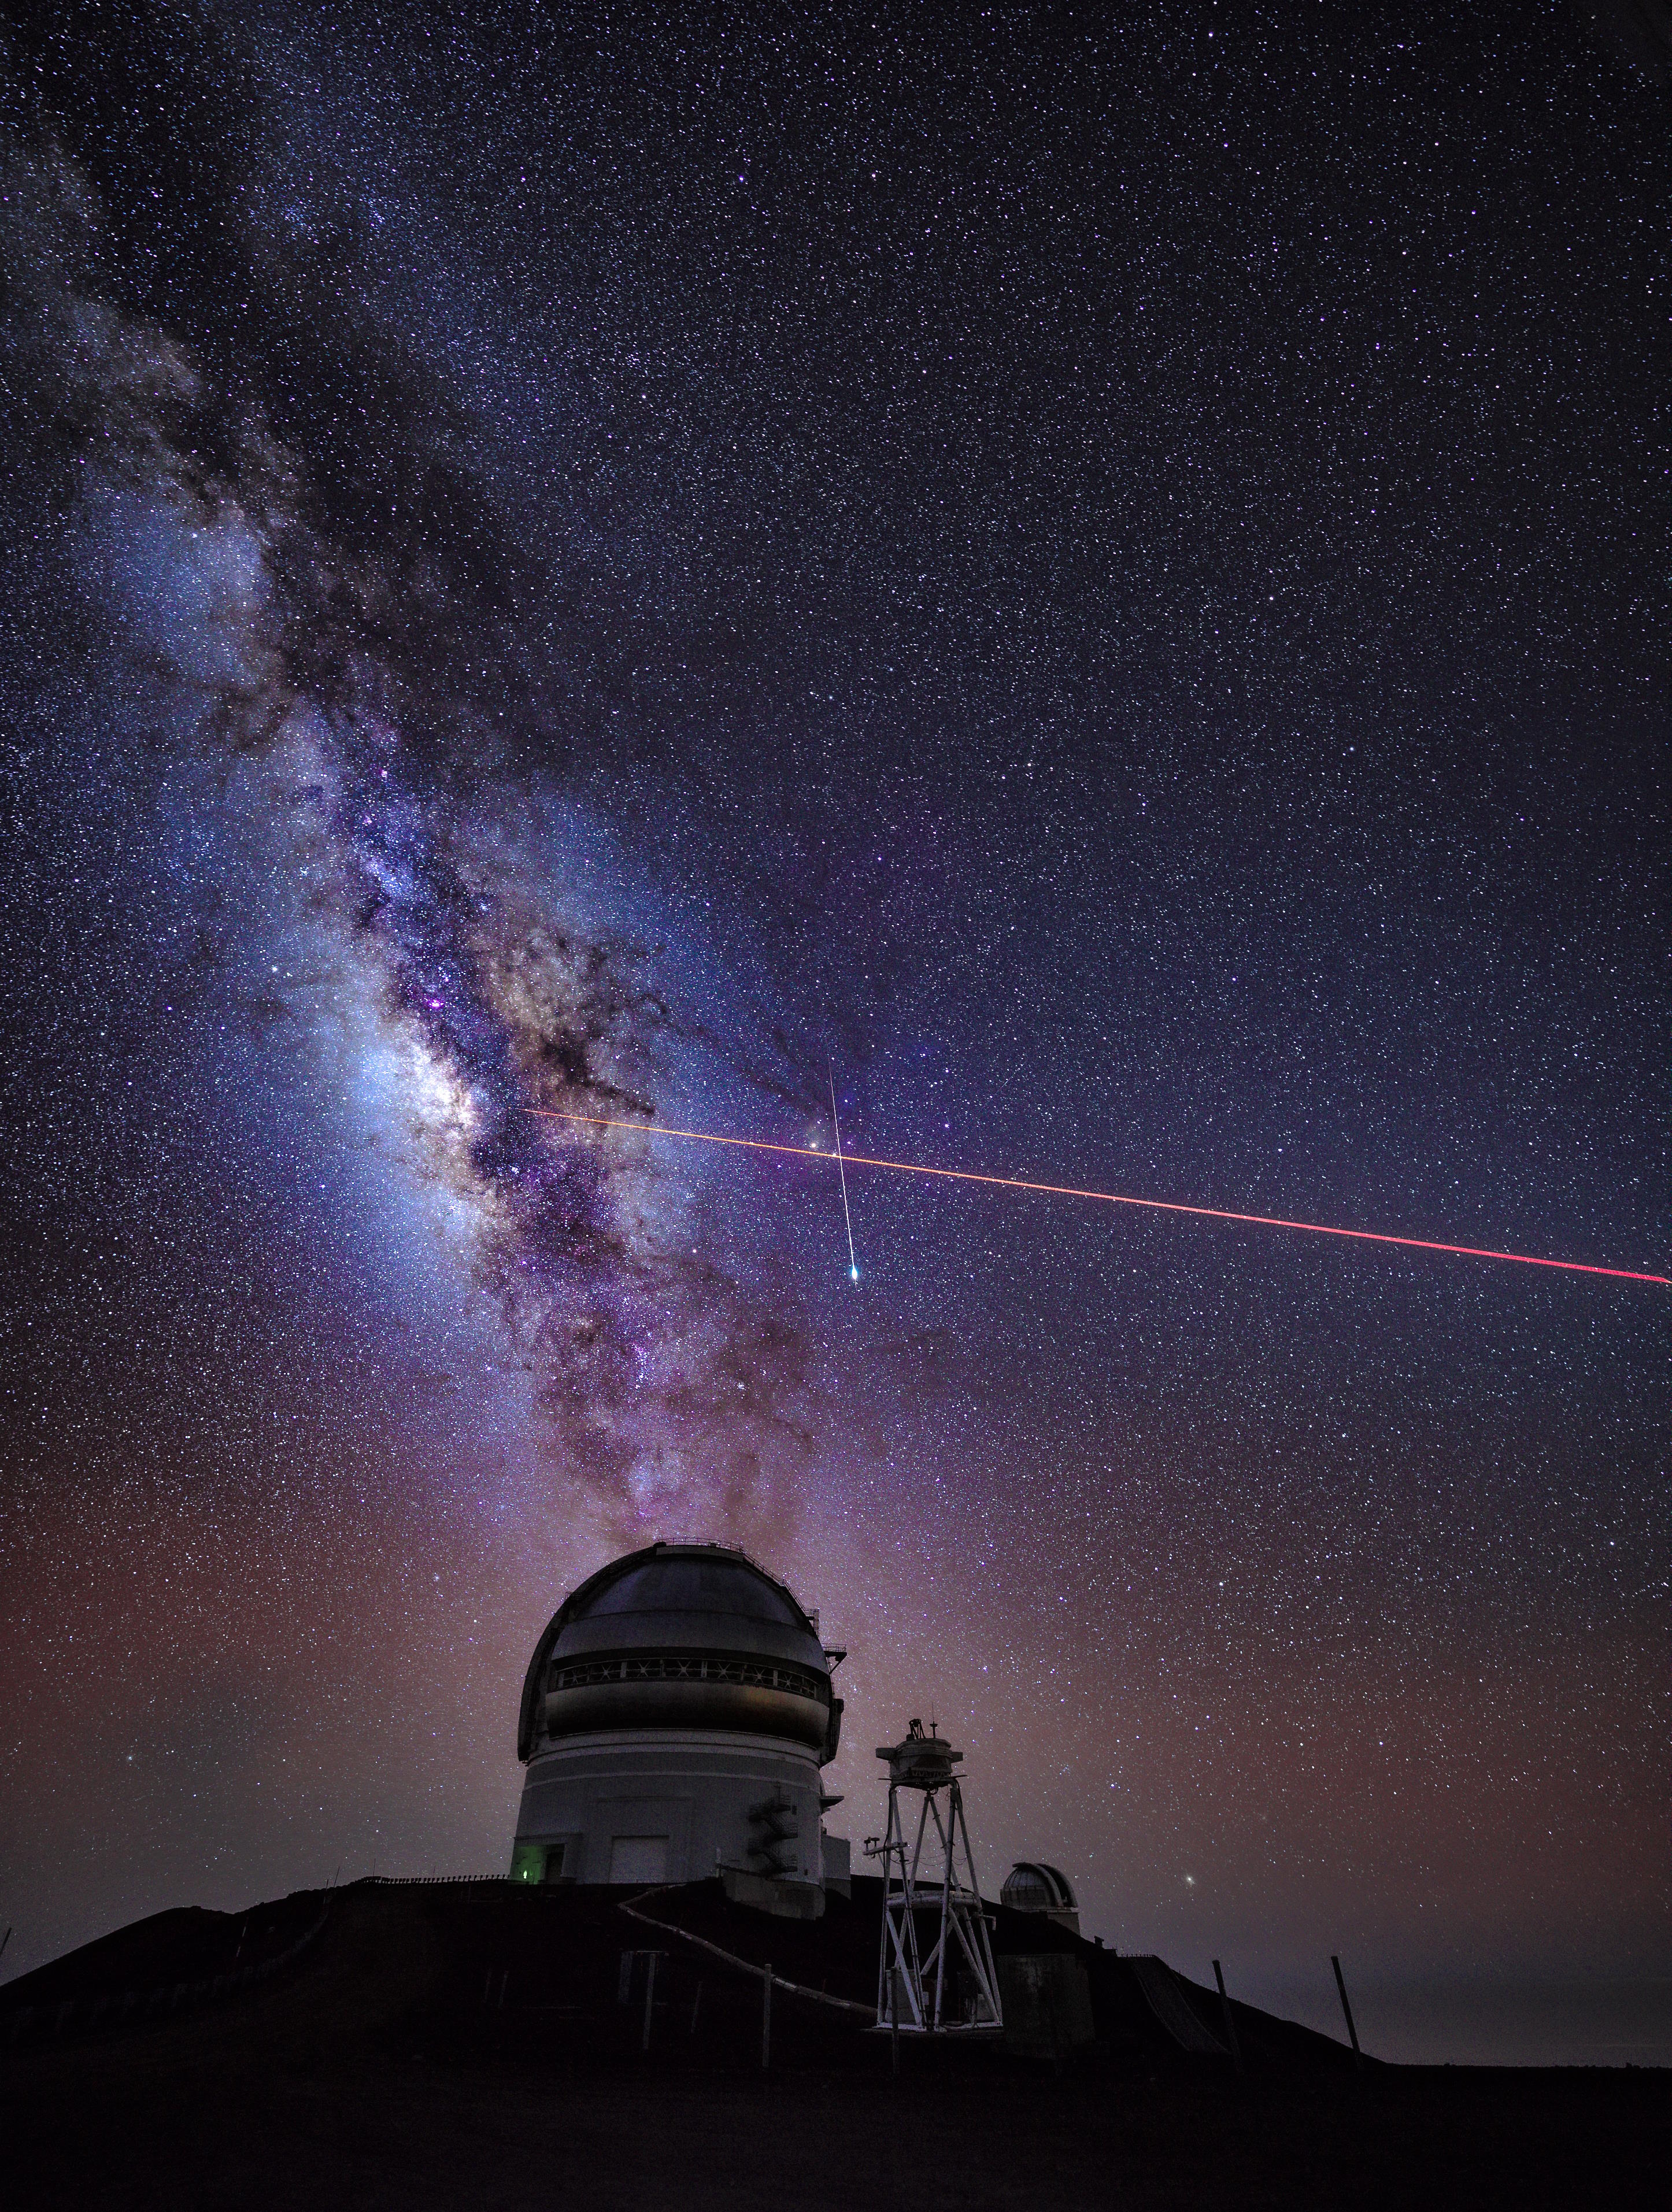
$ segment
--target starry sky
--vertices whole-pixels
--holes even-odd
[[[881,1826],[874,1745],[932,1712],[963,1746],[982,1875],[1037,1854],[1069,1870],[1091,1929],[1328,2027],[1340,1952],[1371,2047],[1410,2057],[1669,2059],[1664,1290],[853,1170],[855,1287],[831,1168],[656,1137],[660,1122],[830,1149],[831,1070],[849,1146],[918,1160],[1666,1273],[1667,67],[1651,8],[727,10],[401,11],[248,6],[33,11],[0,47],[4,1061],[0,1873],[8,1973],[164,1904],[224,1905],[360,1872],[502,1871],[519,1790],[515,1702],[532,1641],[576,1577],[657,1535],[741,1542],[788,1580],[848,1652],[838,1829]]]

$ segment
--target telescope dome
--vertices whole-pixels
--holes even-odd
[[[556,1741],[603,1730],[716,1729],[783,1740],[816,1752],[822,1765],[834,1755],[842,1705],[830,1693],[830,1664],[813,1620],[787,1589],[741,1552],[720,1546],[662,1543],[615,1560],[578,1587],[555,1614],[538,1644],[526,1678],[520,1718],[519,1755],[526,1762]]]
[[[1079,1932],[1078,1903],[1072,1885],[1058,1868],[1043,1862],[1017,1862],[1002,1885],[1000,1901],[1011,1910],[1041,1913],[1056,1923]]]

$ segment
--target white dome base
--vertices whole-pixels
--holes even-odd
[[[514,1847],[512,1876],[526,1881],[647,1886],[704,1880],[727,1866],[780,1881],[819,1884],[824,1874],[820,1773],[815,1757],[781,1741],[730,1733],[635,1730],[567,1736],[529,1759]]]

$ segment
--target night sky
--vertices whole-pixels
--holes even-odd
[[[830,1147],[832,1066],[847,1145],[906,1158],[1655,1271],[1666,1267],[1668,69],[1629,8],[1119,9],[560,11],[76,8],[34,13],[3,47],[3,801],[0,1902],[9,1974],[165,1904],[239,1905],[337,1873],[505,1870],[518,1791],[515,1705],[532,1639],[581,1573],[655,1535],[741,1542],[787,1580],[849,1653],[838,1831],[881,1827],[876,1745],[932,1712],[962,1746],[982,1875],[1043,1855],[1080,1886],[1087,1929],[1328,2026],[1340,1952],[1369,2045],[1393,2056],[1669,2058],[1664,1289],[852,1171],[856,1287],[830,1168],[540,1119],[548,1108]]]

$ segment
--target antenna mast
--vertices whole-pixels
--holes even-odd
[[[879,1961],[877,2024],[897,2033],[996,2030],[1002,2027],[1002,2011],[986,1913],[979,1891],[958,1779],[952,1771],[964,1754],[914,1718],[905,1740],[877,1751],[889,1766],[888,1826],[885,1838],[866,1842],[866,1853],[884,1862],[885,1903]],[[900,1799],[903,1790],[921,1793],[915,1838],[909,1838]],[[947,1802],[944,1820],[939,1800],[943,1791]]]

